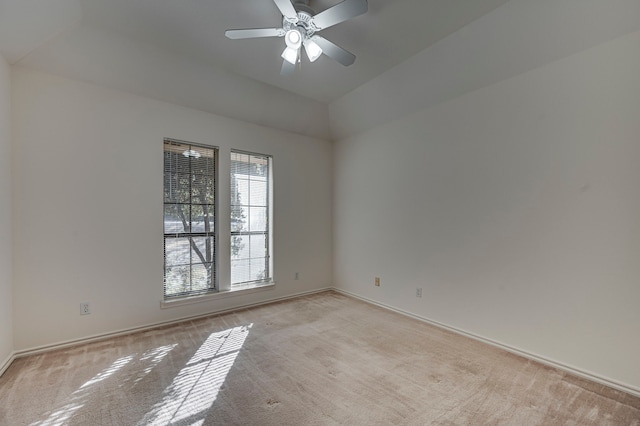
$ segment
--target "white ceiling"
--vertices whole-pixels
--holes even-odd
[[[300,68],[293,76],[280,76],[281,57],[284,43],[281,38],[230,40],[223,35],[228,28],[259,28],[281,26],[281,16],[273,0],[0,0],[0,52],[12,63],[31,65],[37,64],[39,68],[60,68],[47,45],[65,38],[66,61],[70,60],[74,37],[86,38],[87,31],[115,35],[173,52],[194,62],[224,72],[246,77],[322,103],[327,103],[337,99],[503,4],[506,0],[369,0],[369,10],[366,14],[322,31],[323,36],[355,54],[357,58],[354,65],[346,68],[325,56],[312,64],[304,58]],[[318,12],[337,4],[339,0],[310,0],[310,6]],[[87,57],[87,52],[78,50],[78,57]],[[102,45],[94,41],[95,50]]]
[[[259,125],[326,140],[340,140],[392,120],[535,68],[603,42],[640,29],[640,0],[369,0],[369,12],[321,32],[323,36],[357,55],[355,64],[347,68],[324,56],[311,65],[305,58],[294,76],[280,76],[284,42],[280,38],[229,40],[223,35],[226,29],[279,26],[282,17],[272,0],[0,0],[0,53],[9,63]],[[340,0],[309,0],[318,12],[337,4]]]

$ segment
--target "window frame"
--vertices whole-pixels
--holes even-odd
[[[230,291],[236,291],[269,285],[274,283],[273,252],[273,167],[274,160],[272,155],[238,149],[231,149],[229,155],[229,189],[230,193],[229,202],[229,218],[230,222],[229,227],[229,281]],[[232,199],[234,195],[232,190],[233,180],[233,165],[234,161],[232,158],[234,154],[245,155],[256,157],[263,157],[267,162],[266,185],[266,231],[234,231],[232,220],[233,209],[235,205]],[[233,238],[239,236],[251,236],[254,235],[265,235],[265,267],[266,273],[264,278],[233,283],[233,265]],[[251,203],[245,206],[251,208]]]
[[[166,302],[195,297],[200,297],[217,293],[219,289],[219,212],[220,208],[219,195],[219,166],[220,150],[218,146],[197,143],[170,138],[163,138],[163,246],[164,250],[163,259],[163,301]],[[193,222],[192,211],[194,205],[204,206],[204,204],[193,203],[193,196],[191,184],[194,174],[190,167],[189,172],[189,203],[179,202],[168,202],[165,194],[167,182],[167,167],[164,163],[167,146],[171,144],[185,146],[190,150],[199,148],[212,151],[213,157],[213,174],[201,174],[213,178],[213,204],[204,203],[208,206],[212,206],[213,220],[213,231],[195,231],[190,229],[184,232],[167,232],[166,225],[166,214],[168,205],[188,205],[190,213],[189,222],[191,227]],[[211,260],[207,263],[211,263],[211,279],[206,289],[185,291],[167,294],[167,239],[189,238],[189,249],[192,253],[194,244],[192,238],[213,238]],[[191,272],[194,265],[203,264],[192,260],[192,255],[190,253],[189,266]],[[189,284],[193,284],[191,274]]]

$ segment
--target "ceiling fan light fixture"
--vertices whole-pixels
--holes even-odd
[[[225,31],[226,38],[235,39],[240,39],[270,37],[284,37],[286,46],[281,55],[283,59],[280,75],[290,75],[297,69],[296,65],[301,59],[301,52],[303,45],[310,62],[316,61],[321,55],[325,55],[345,66],[353,65],[356,56],[326,39],[315,34],[320,31],[363,14],[368,11],[368,0],[343,0],[319,13],[309,7],[309,0],[272,0],[282,14],[282,26],[274,28],[262,28],[234,29]]]
[[[295,29],[290,29],[292,30],[287,31],[285,35],[285,42],[288,47],[294,49],[299,49],[302,43],[302,35],[299,30]]]
[[[283,59],[290,63],[294,65],[297,63],[298,57],[298,49],[296,48],[286,47],[281,56]]]
[[[311,63],[315,61],[321,56],[323,52],[320,46],[311,39],[308,39],[303,42],[306,53]]]

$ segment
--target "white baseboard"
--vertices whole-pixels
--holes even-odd
[[[284,297],[273,298],[259,302],[237,306],[229,308],[207,312],[208,313],[187,317],[183,317],[168,321],[154,323],[141,326],[123,329],[111,332],[93,335],[77,339],[74,339],[36,347],[23,350],[15,351],[7,361],[7,364],[0,371],[0,376],[13,361],[17,358],[38,354],[50,351],[79,345],[107,339],[137,332],[144,331],[159,327],[183,322],[236,311],[258,306],[277,302],[332,290],[332,287],[324,287],[324,288],[292,294]]]
[[[17,357],[15,353],[16,352],[13,352],[9,354],[9,356],[3,361],[5,362],[0,363],[0,376],[2,376],[7,369],[8,369],[11,364]]]
[[[482,342],[509,352],[540,363],[569,373],[574,375],[609,387],[629,394],[640,398],[640,388],[598,375],[594,373],[523,350],[485,337],[420,316],[358,295],[335,287],[331,289],[345,295],[380,307],[418,320],[435,326]]]
[[[326,287],[320,289],[292,294],[287,296],[269,299],[260,302],[237,306],[232,308],[218,310],[195,316],[179,318],[174,320],[150,324],[142,326],[129,328],[56,343],[13,352],[0,365],[0,376],[4,373],[15,359],[26,356],[88,343],[142,331],[150,330],[154,328],[226,313],[263,305],[333,290],[339,293],[400,314],[473,339],[541,363],[549,366],[632,395],[640,398],[640,388],[601,376],[597,374],[510,346],[500,342],[408,312],[401,309],[372,300],[336,287]]]

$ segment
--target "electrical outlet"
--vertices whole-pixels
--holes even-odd
[[[379,277],[375,277],[375,286],[380,286],[380,279]]]
[[[80,305],[80,315],[87,315],[91,313],[90,309],[90,305],[89,302],[81,302]]]
[[[422,288],[418,287],[420,288],[416,288],[416,297],[421,298],[422,296]]]

